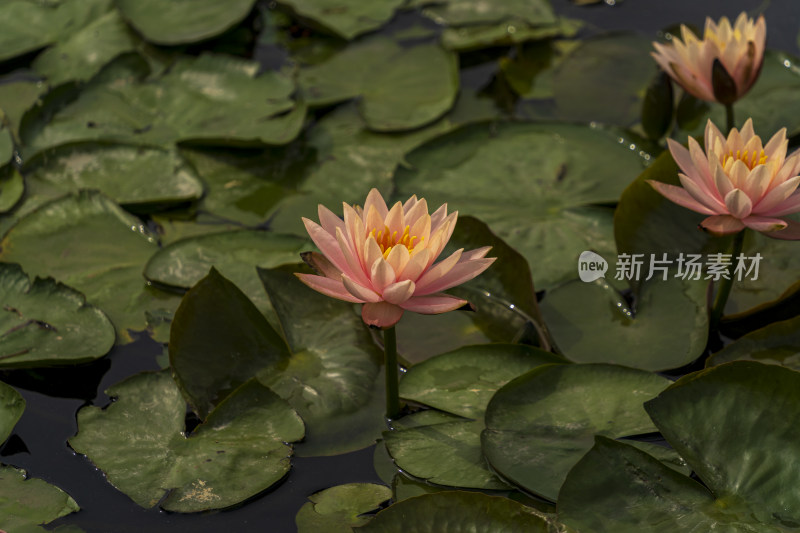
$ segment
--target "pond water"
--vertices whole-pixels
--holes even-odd
[[[242,532],[288,532],[294,530],[294,517],[308,495],[334,485],[353,482],[381,482],[373,467],[373,448],[333,457],[294,458],[289,476],[273,489],[234,509],[219,512],[185,515],[142,509],[106,482],[104,475],[83,456],[75,454],[67,445],[67,439],[77,433],[76,412],[84,405],[107,405],[108,399],[102,391],[136,372],[158,369],[163,346],[147,338],[141,338],[129,345],[115,348],[110,355],[90,365],[62,370],[2,372],[0,379],[16,388],[26,400],[27,407],[12,436],[0,451],[2,462],[26,469],[30,476],[41,478],[61,488],[78,501],[82,511],[57,520],[47,527],[68,524],[79,526],[88,533],[163,532],[185,531],[206,532],[226,530]],[[587,34],[608,31],[636,31],[654,39],[659,30],[681,22],[702,26],[705,17],[736,16],[740,11],[764,12],[768,25],[768,47],[796,54],[798,50],[797,0],[765,0],[761,2],[742,0],[699,1],[695,0],[623,0],[616,5],[576,6],[564,0],[553,0],[554,7],[559,14],[588,21]],[[475,79],[465,80],[465,85],[484,86],[496,72],[489,68],[471,74]],[[423,19],[415,14],[404,14],[400,23],[410,25]],[[275,59],[264,57],[264,63]],[[53,382],[60,384],[53,391]]]

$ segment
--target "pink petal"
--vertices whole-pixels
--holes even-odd
[[[341,253],[345,260],[347,267],[346,269],[342,269],[344,273],[348,274],[355,281],[364,286],[369,286],[369,281],[361,265],[361,261],[351,246],[348,239],[340,228],[336,229],[336,239]]]
[[[383,328],[388,328],[395,325],[400,319],[404,311],[402,308],[387,302],[379,302],[375,303],[367,303],[362,306],[362,319],[367,325]]]
[[[422,296],[435,292],[439,292],[461,284],[472,279],[487,269],[497,258],[483,258],[464,262],[461,262],[453,267],[447,274],[432,283],[423,289],[417,290],[416,294]]]
[[[308,274],[294,273],[300,280],[309,287],[321,293],[334,298],[355,303],[363,303],[363,301],[355,297],[344,288],[342,281],[337,281],[330,278]]]
[[[700,226],[707,231],[718,236],[734,233],[742,230],[745,226],[741,220],[735,218],[730,215],[715,215],[707,218],[701,222]]]
[[[725,198],[725,204],[730,214],[737,219],[742,219],[750,215],[752,208],[752,202],[745,192],[740,189],[733,189]]]
[[[761,214],[768,216],[783,216],[800,212],[800,192],[795,191],[795,193],[775,207],[766,212]]]
[[[344,221],[326,207],[319,203],[318,208],[318,214],[321,227],[328,233],[334,236],[336,227],[340,227],[344,229]]]
[[[386,260],[394,271],[396,276],[399,277],[410,260],[410,255],[405,245],[399,244],[392,248],[386,259]]]
[[[678,143],[671,139],[667,139],[669,149],[674,159],[687,178],[697,185],[703,191],[705,196],[715,196],[712,192],[713,188],[713,180],[709,169],[708,161],[697,144],[697,142],[690,138],[690,146],[696,146],[699,153],[696,158],[696,162],[688,150]]]
[[[342,272],[337,268],[322,254],[315,252],[311,252],[303,255],[303,260],[316,271],[325,277],[340,281]]]
[[[415,283],[409,279],[401,282],[394,283],[386,287],[383,292],[383,296],[384,300],[390,303],[399,305],[406,301],[414,295],[415,291]]]
[[[431,216],[431,232],[435,232],[447,217],[447,204],[445,203],[436,210]]]
[[[382,257],[381,257],[372,264],[370,277],[373,289],[379,293],[382,293],[386,287],[396,281],[396,276],[394,270],[388,262]]]
[[[405,205],[404,207],[406,224],[414,228],[414,225],[420,218],[425,217],[428,213],[427,201],[423,198],[417,202],[411,207],[409,209],[405,209]]]
[[[472,261],[471,260],[484,258],[492,248],[491,246],[486,246],[479,248],[463,253],[461,257],[460,262]]]
[[[646,181],[658,192],[673,202],[681,206],[702,214],[711,215],[715,214],[715,212],[699,202],[695,199],[685,190],[679,187],[651,180]]]
[[[388,213],[384,223],[389,229],[390,233],[397,232],[398,236],[403,234],[405,226],[405,222],[402,204],[398,202],[396,202]]]
[[[785,201],[790,198],[800,184],[800,176],[796,176],[787,180],[771,189],[764,196],[759,203],[754,206],[754,210],[760,215],[773,216],[772,211],[780,209]]]
[[[774,238],[784,240],[800,240],[800,222],[786,219],[787,227],[781,230],[772,232],[765,232],[765,235]]]
[[[364,204],[363,212],[368,215],[371,207],[374,207],[382,221],[388,213],[388,209],[382,196],[376,188],[372,188],[369,192]]]
[[[765,232],[776,231],[784,228],[788,225],[784,219],[759,216],[750,216],[741,220],[747,227],[760,232]]]
[[[742,189],[754,204],[760,201],[764,194],[768,189],[772,180],[772,176],[770,167],[766,165],[759,165],[753,169],[745,180]]]
[[[359,284],[350,278],[347,274],[342,274],[342,281],[343,285],[348,292],[360,302],[377,302],[381,301],[381,296],[374,291]]]
[[[424,314],[439,314],[457,309],[469,302],[446,294],[435,294],[428,296],[415,296],[403,303],[401,307],[406,310]]]
[[[314,243],[327,258],[340,270],[349,273],[350,269],[343,253],[335,237],[324,230],[321,226],[306,218],[302,218],[303,222],[309,235]]]
[[[428,249],[422,249],[412,255],[401,276],[404,279],[409,279],[416,282],[427,267],[429,261],[430,253]]]
[[[419,279],[417,282],[417,291],[424,291],[427,287],[450,271],[459,261],[463,252],[463,249],[459,249],[445,259],[436,264],[425,272]],[[428,291],[424,293],[427,294],[437,291]]]

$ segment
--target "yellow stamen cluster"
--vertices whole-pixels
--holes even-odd
[[[739,160],[745,163],[749,169],[753,169],[757,165],[765,164],[767,160],[764,150],[757,152],[755,151],[749,155],[747,150],[743,151],[737,150],[735,155],[731,152],[724,156],[722,164],[723,168],[728,169],[730,162],[731,166],[735,160]]]
[[[410,226],[406,225],[402,235],[398,238],[398,231],[391,232],[387,225],[383,230],[373,229],[369,235],[374,238],[379,246],[384,258],[388,256],[394,246],[401,244],[405,246],[409,252],[413,251],[417,237],[409,235]],[[419,242],[422,242],[423,236]]]

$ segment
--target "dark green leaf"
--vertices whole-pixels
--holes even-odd
[[[76,502],[67,494],[57,487],[37,478],[29,478],[24,470],[20,470],[10,466],[0,465],[0,514],[3,518],[2,527],[12,533],[40,524],[46,524],[60,517],[67,515],[80,509]]]
[[[392,490],[386,486],[366,483],[353,483],[332,487],[308,496],[310,503],[305,503],[296,516],[295,520],[299,533],[352,533],[352,527],[358,527],[368,522],[371,517],[365,514],[375,510],[384,502],[392,498]]]

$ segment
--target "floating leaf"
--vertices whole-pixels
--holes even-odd
[[[528,491],[554,501],[568,472],[592,446],[596,434],[616,438],[656,431],[643,407],[643,402],[654,397],[669,384],[669,380],[648,372],[612,365],[590,364],[586,365],[546,365],[535,369],[511,381],[494,395],[487,408],[485,418],[486,428],[482,436],[483,451],[491,466],[506,479]]]
[[[316,533],[324,531],[328,533],[352,533],[352,527],[358,527],[368,522],[372,517],[364,515],[375,510],[392,497],[392,490],[386,486],[367,483],[353,483],[332,487],[313,494],[307,498],[311,501],[302,506],[295,519],[299,533]]]
[[[0,514],[3,518],[2,527],[10,532],[21,531],[25,528],[41,524],[46,524],[80,509],[77,503],[67,494],[57,487],[37,478],[29,478],[25,471],[4,465],[0,465]]]
[[[464,347],[432,358],[413,367],[407,371],[400,383],[400,397],[468,418],[482,418],[487,404],[496,391],[512,379],[542,364],[564,362],[560,357],[530,346],[506,344],[490,344]]]
[[[204,423],[194,430],[188,438],[184,436],[185,402],[168,372],[138,374],[112,387],[106,394],[119,398],[105,409],[93,406],[81,409],[78,414],[78,434],[68,441],[74,450],[86,455],[105,472],[108,480],[142,507],[152,507],[157,504],[166,510],[188,512],[229,507],[255,495],[279,481],[289,471],[292,449],[283,442],[297,441],[303,437],[303,421],[283,400],[253,380],[243,385],[219,404]]]
[[[131,211],[144,212],[166,208],[198,199],[203,195],[203,186],[193,169],[173,150],[165,150],[140,146],[91,143],[82,143],[62,147],[46,152],[26,166],[30,191],[28,195],[35,195],[43,200],[83,189],[97,189]]]
[[[12,387],[4,383],[0,382],[0,444],[4,443],[12,433],[14,427],[21,417],[25,409],[26,402],[22,396]]]
[[[0,214],[7,212],[14,208],[19,202],[25,191],[24,181],[22,175],[12,166],[10,165],[0,169]],[[4,233],[0,230],[0,234]]]
[[[776,322],[752,332],[729,344],[719,351],[713,354],[706,362],[707,367],[715,366],[737,360],[748,360],[771,364],[779,364],[800,371],[800,316],[788,320]]]
[[[441,1],[423,0],[412,0],[411,5],[424,5],[423,14],[434,20],[437,24],[453,26],[465,26],[477,24],[497,23],[503,21],[510,21],[521,20],[533,26],[542,26],[555,23],[556,17],[548,0],[508,0],[489,9],[481,0],[445,0]]]
[[[406,156],[410,168],[399,168],[395,174],[396,198],[406,198],[413,194],[425,197],[431,206],[447,202],[451,209],[480,218],[498,236],[524,256],[530,264],[537,289],[548,289],[563,280],[573,278],[578,257],[583,250],[592,249],[607,253],[615,250],[611,241],[611,209],[594,205],[615,202],[625,185],[642,170],[641,159],[607,132],[576,125],[510,123],[495,125],[480,124],[465,127],[436,139]]]
[[[186,293],[173,318],[169,342],[170,364],[177,383],[188,402],[203,420],[214,408],[235,389],[253,377],[262,369],[286,364],[289,354],[285,343],[240,289],[213,268]]]
[[[663,137],[671,124],[674,111],[672,83],[664,70],[659,72],[648,87],[642,105],[642,113],[641,118],[642,126],[649,139],[657,141]]]
[[[704,352],[708,335],[708,315],[706,297],[706,283],[699,281],[687,281],[673,277],[671,270],[666,280],[658,272],[651,281],[643,283],[638,293],[635,311],[631,310],[623,296],[603,279],[590,283],[574,281],[549,291],[541,306],[545,321],[558,348],[569,359],[576,362],[611,363],[649,370],[667,370],[688,364]]]
[[[407,499],[397,503],[378,513],[373,520],[360,528],[366,533],[400,533],[410,531],[435,531],[439,533],[491,533],[505,530],[510,531],[523,531],[531,533],[548,533],[548,521],[537,511],[509,499],[472,492],[452,491],[425,495]]]
[[[252,10],[255,0],[229,0],[223,3],[213,0],[194,0],[190,2],[175,0],[164,1],[158,0],[119,0],[117,4],[122,14],[131,24],[138,31],[149,41],[162,45],[173,45],[191,43],[217,36],[243,20]]]
[[[498,46],[508,46],[536,40],[543,40],[556,37],[573,37],[583,25],[582,21],[574,19],[559,18],[554,24],[531,25],[521,20],[513,20],[486,25],[471,25],[445,28],[442,34],[442,45],[447,49],[462,52]]]
[[[29,275],[50,276],[82,292],[89,303],[103,309],[117,329],[117,342],[124,343],[130,340],[129,330],[140,331],[146,329],[145,312],[178,306],[178,296],[147,287],[141,273],[144,264],[157,249],[155,238],[146,231],[140,220],[125,212],[116,204],[102,194],[84,191],[78,194],[65,196],[43,205],[25,216],[7,232],[0,244],[0,261],[19,263]]]
[[[267,270],[258,268],[259,274],[281,323],[281,327],[292,354],[285,369],[261,372],[259,379],[287,400],[304,419],[307,429],[307,440],[298,447],[298,455],[330,455],[360,449],[373,443],[385,428],[384,411],[384,379],[382,371],[382,356],[362,321],[351,305],[320,294],[308,288],[289,272],[277,269]]]
[[[0,302],[4,302],[0,314],[0,367],[7,368],[46,366],[84,363],[103,356],[113,347],[115,338],[114,327],[102,311],[86,303],[84,295],[50,278],[45,279],[37,278],[32,282],[18,265],[0,263]]]
[[[395,10],[403,4],[403,0],[372,0],[365,2],[358,0],[281,0],[280,3],[291,7],[299,16],[311,19],[323,27],[346,39],[352,39],[357,36],[377,29],[392,18]]]

